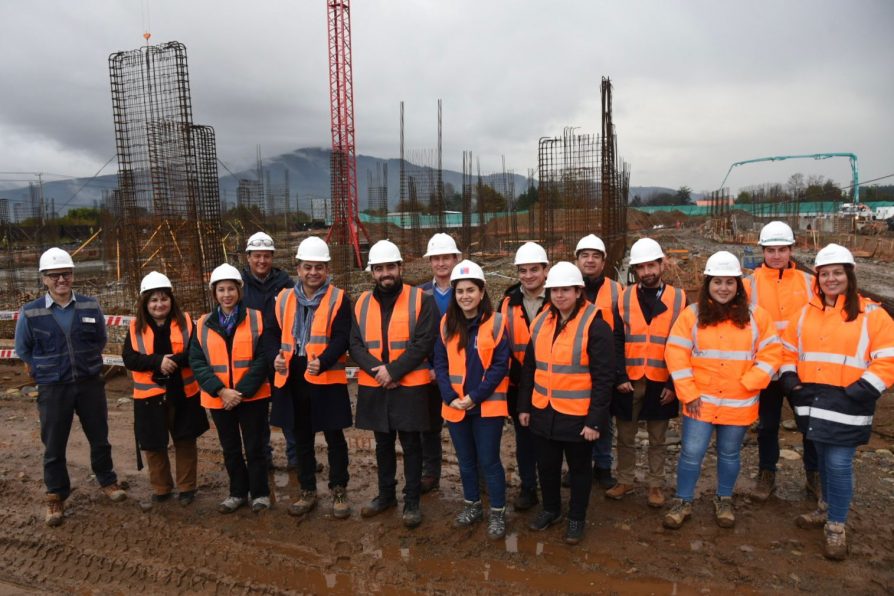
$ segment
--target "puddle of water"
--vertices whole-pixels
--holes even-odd
[[[409,548],[400,548],[400,555],[402,560],[407,561],[409,560],[410,556],[410,552]]]
[[[505,541],[506,551],[509,553],[518,553],[518,535],[514,533],[506,535]]]
[[[539,556],[540,555],[542,555],[544,547],[543,543],[541,542],[537,542],[536,547],[535,554]]]
[[[274,483],[277,488],[283,488],[289,485],[289,476],[288,472],[280,472],[278,471],[274,473]]]

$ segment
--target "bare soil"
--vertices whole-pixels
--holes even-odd
[[[67,503],[66,522],[54,530],[43,525],[42,449],[35,400],[18,391],[27,381],[20,364],[0,363],[0,413],[4,427],[0,448],[0,593],[73,593],[86,594],[165,593],[238,594],[255,593],[533,593],[686,594],[701,593],[799,591],[827,594],[864,594],[894,592],[894,458],[883,450],[894,447],[894,406],[888,396],[882,400],[873,442],[861,450],[856,462],[857,489],[848,529],[852,555],[843,563],[828,562],[821,555],[821,532],[796,529],[794,516],[812,508],[804,493],[800,460],[781,460],[779,493],[764,504],[751,503],[742,493],[737,498],[737,526],[730,531],[715,526],[710,500],[714,484],[714,456],[707,457],[693,518],[679,532],[662,529],[660,512],[646,507],[644,487],[622,502],[608,501],[594,485],[584,542],[573,548],[562,543],[563,524],[538,534],[526,528],[531,512],[511,514],[506,540],[488,541],[483,524],[471,530],[454,530],[449,523],[462,504],[458,473],[450,441],[444,432],[444,474],[440,490],[423,497],[424,524],[413,531],[403,528],[397,508],[369,521],[359,518],[359,507],[376,492],[372,433],[350,429],[351,473],[349,492],[355,511],[349,520],[332,519],[325,472],[318,476],[320,501],[316,510],[300,521],[286,514],[286,507],[297,494],[296,482],[281,468],[272,473],[276,502],[272,510],[256,515],[245,509],[227,517],[216,513],[216,505],[227,494],[227,480],[214,430],[201,437],[198,499],[186,509],[173,501],[144,510],[150,497],[147,475],[135,468],[130,382],[125,375],[113,375],[108,382],[110,437],[119,477],[130,484],[129,500],[117,505],[102,497],[89,469],[89,449],[76,421],[67,453],[75,492]],[[749,435],[737,494],[752,486],[756,455],[753,434]],[[504,435],[504,460],[510,480],[510,499],[516,492],[512,431],[508,425]],[[783,447],[798,451],[798,434],[782,430]],[[276,463],[284,465],[283,436],[274,432]],[[668,470],[673,470],[677,446],[670,447]],[[325,462],[325,444],[317,443],[318,460]]]

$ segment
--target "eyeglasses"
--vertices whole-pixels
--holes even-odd
[[[274,242],[272,240],[264,239],[252,239],[247,244],[248,247],[262,247],[271,248],[274,246]]]
[[[73,272],[63,272],[59,273],[44,273],[44,276],[54,281],[58,281],[63,279],[65,280],[69,280],[73,277]]]

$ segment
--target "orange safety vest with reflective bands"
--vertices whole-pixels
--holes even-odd
[[[166,388],[152,381],[153,371],[132,371],[134,386],[133,399],[143,399],[166,393]],[[147,324],[140,334],[136,329],[136,319],[130,322],[129,330],[131,343],[141,355],[150,355],[154,353],[154,332],[152,326]],[[182,353],[188,347],[192,324],[189,314],[185,313],[185,329],[181,329],[174,317],[170,322],[170,337],[173,354]],[[194,397],[199,391],[199,386],[188,366],[181,366],[179,372],[183,380],[185,397]]]
[[[625,289],[618,306],[625,329],[625,361],[628,378],[632,381],[645,377],[650,380],[664,383],[669,377],[664,357],[666,341],[672,326],[685,305],[685,292],[672,286],[665,284],[659,299],[668,307],[664,312],[652,318],[651,322],[647,325],[636,293],[638,285],[631,285]]]
[[[776,328],[780,334],[786,327],[790,318],[813,297],[814,278],[810,273],[798,269],[792,262],[787,268],[782,271],[770,268],[763,264],[750,275],[743,279],[743,283],[750,302],[754,307],[758,305],[766,310],[774,321]]]

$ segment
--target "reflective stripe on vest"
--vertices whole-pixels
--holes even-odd
[[[143,399],[166,393],[165,387],[157,384],[152,379],[154,371],[132,371],[134,386],[133,399]],[[175,319],[171,318],[169,330],[173,354],[182,353],[188,349],[190,335],[192,328],[192,323],[188,314],[184,312],[185,322],[185,328],[181,329]],[[136,332],[136,320],[131,320],[129,327],[130,340],[137,352],[144,355],[150,355],[154,353],[154,332],[151,326],[146,324],[141,334]],[[191,397],[199,393],[199,387],[190,367],[186,365],[179,368],[179,373],[183,380],[185,397]]]
[[[632,381],[645,377],[656,382],[664,382],[669,378],[664,357],[664,350],[670,330],[683,308],[685,299],[684,292],[666,284],[661,295],[661,300],[669,309],[654,318],[647,326],[637,299],[635,308],[632,300],[638,286],[634,285],[626,288],[618,306],[625,331],[625,362],[628,376]],[[635,310],[638,319],[632,318]]]
[[[495,313],[487,320],[479,325],[476,348],[485,373],[491,365],[494,351],[505,331],[502,313]],[[448,368],[450,384],[458,396],[463,396],[466,371],[466,359],[463,351],[459,351],[459,334],[447,340],[446,335],[446,314],[441,322],[441,337],[448,355]],[[484,417],[508,417],[507,394],[509,382],[507,374],[501,381],[493,393],[482,401],[480,415]],[[442,401],[441,409],[442,417],[449,422],[458,423],[465,418],[466,411],[452,408]]]
[[[523,305],[510,305],[507,297],[502,304],[501,313],[503,317],[510,349],[512,356],[519,364],[523,363],[525,353],[530,336],[530,331],[524,315],[524,309]]]
[[[810,406],[797,406],[794,411],[798,416],[811,417],[847,425],[856,426],[867,426],[873,423],[873,416],[857,415],[851,415],[831,410],[823,409]]]

